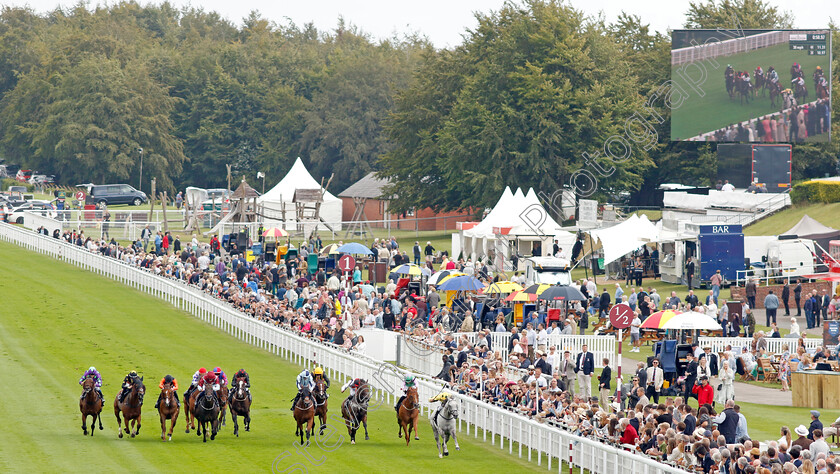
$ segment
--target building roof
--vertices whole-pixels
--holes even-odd
[[[243,199],[252,198],[260,196],[260,193],[255,190],[243,179],[239,187],[235,190],[231,196],[232,199]]]
[[[386,180],[376,177],[374,172],[371,172],[350,186],[337,196],[340,197],[379,199],[383,197],[383,188],[390,183]]]

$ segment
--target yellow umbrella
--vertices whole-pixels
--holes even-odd
[[[335,244],[330,244],[322,248],[321,252],[319,252],[323,255],[330,255],[337,254],[339,253],[337,249],[339,248],[339,245],[334,243]]]
[[[435,284],[437,286],[441,285],[443,283],[449,279],[460,276],[465,276],[466,274],[465,273],[457,272],[453,272],[448,275],[438,280]]]
[[[509,281],[499,281],[492,284],[484,290],[484,293],[490,294],[491,293],[496,293],[507,294],[522,290],[524,288],[517,283]]]

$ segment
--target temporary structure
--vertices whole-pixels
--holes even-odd
[[[795,235],[801,238],[815,240],[823,249],[828,249],[829,241],[840,238],[840,230],[834,229],[826,226],[817,221],[806,214],[801,219],[795,226],[781,235]]]
[[[288,223],[296,223],[298,206],[294,202],[296,190],[320,190],[322,194],[319,213],[319,221],[328,223],[331,228],[336,231],[341,229],[342,211],[342,205],[341,200],[322,187],[321,183],[315,180],[306,168],[301,159],[297,158],[294,164],[284,178],[258,199],[258,203],[263,207],[263,216],[267,222],[275,222],[284,221]]]
[[[595,240],[600,240],[604,253],[604,265],[608,264],[637,249],[648,243],[658,241],[658,231],[655,225],[650,222],[645,214],[640,217],[634,213],[630,218],[614,226],[606,228],[590,231],[591,237]]]

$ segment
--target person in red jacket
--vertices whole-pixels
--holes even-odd
[[[204,388],[207,383],[212,386],[219,383],[218,378],[213,372],[207,372],[200,380],[198,385],[199,393],[196,399],[196,404],[198,404],[202,399],[204,395]]]
[[[620,426],[622,430],[622,435],[620,439],[621,444],[635,445],[638,438],[638,434],[636,430],[633,425],[629,424],[629,419],[623,418],[620,422]]]
[[[712,406],[714,406],[714,389],[709,383],[708,376],[700,376],[700,385],[695,384],[692,389],[692,392],[697,395],[699,404],[700,407],[707,403]]]

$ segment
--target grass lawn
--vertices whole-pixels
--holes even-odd
[[[370,439],[351,447],[341,425],[320,450],[314,441],[307,454],[293,446],[294,430],[289,401],[294,393],[294,377],[300,369],[277,357],[239,341],[154,298],[103,278],[6,243],[0,243],[0,288],[4,297],[4,309],[0,314],[0,371],[8,376],[6,401],[0,409],[2,419],[17,421],[12,428],[0,430],[0,471],[78,471],[89,465],[102,472],[203,471],[212,465],[221,470],[270,471],[301,463],[305,468],[325,471],[418,472],[446,469],[455,471],[534,470],[536,466],[468,435],[461,438],[461,451],[439,461],[428,421],[420,420],[421,440],[408,447],[395,435],[396,425],[393,412],[387,405],[370,414]],[[161,442],[159,421],[153,407],[159,380],[167,373],[177,376],[183,392],[196,368],[220,366],[230,375],[242,366],[250,372],[253,387],[252,430],[234,439],[230,419],[215,441],[203,444],[198,436],[184,434],[184,418],[178,420],[172,442]],[[123,376],[133,368],[145,377],[147,388],[142,429],[137,439],[117,439],[112,404]],[[103,411],[104,431],[97,431],[94,437],[83,437],[81,432],[78,377],[91,365],[98,367],[105,380],[103,391],[108,403]],[[333,380],[332,414],[342,397],[336,388],[344,380]]]
[[[747,104],[741,105],[739,98],[731,99],[726,91],[724,73],[727,64],[731,64],[736,71],[749,71],[751,78],[756,67],[761,65],[765,72],[772,66],[776,67],[783,88],[791,87],[789,68],[795,61],[800,64],[805,75],[808,94],[807,102],[816,99],[811,76],[818,65],[828,72],[830,56],[809,56],[806,51],[791,51],[787,43],[743,53],[717,58],[719,68],[714,68],[710,61],[703,61],[708,73],[705,81],[697,86],[706,94],[701,97],[689,83],[677,73],[677,68],[672,69],[672,80],[681,87],[690,97],[672,114],[671,131],[671,140],[682,140],[736,123],[775,112],[779,112],[778,99],[776,108],[770,105],[769,92],[766,97],[759,96]],[[694,69],[687,69],[688,73],[694,77],[698,74]],[[829,135],[825,134],[823,140],[827,140]]]
[[[829,227],[836,228],[840,228],[840,203],[832,203],[828,204],[820,203],[806,203],[792,206],[765,218],[749,226],[744,228],[744,235],[777,235],[791,228],[806,214],[823,224]]]

